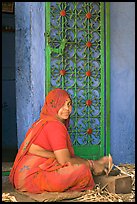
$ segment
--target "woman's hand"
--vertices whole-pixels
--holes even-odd
[[[108,156],[105,156],[98,160],[94,160],[93,163],[94,163],[93,174],[96,175],[100,175],[104,172],[105,172],[107,176],[111,170],[113,166],[113,163],[111,155]]]

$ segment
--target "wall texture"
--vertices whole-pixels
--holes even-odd
[[[26,132],[32,123],[39,117],[39,113],[43,104],[45,96],[45,50],[44,52],[45,46],[45,39],[44,35],[45,29],[45,8],[43,2],[35,2],[37,3],[29,2],[15,2],[15,15],[16,33],[15,40],[16,44],[15,48],[16,52],[15,54],[16,62],[16,90],[17,112],[17,127],[18,143],[18,147],[19,147],[24,138]]]
[[[129,162],[131,163],[135,163],[135,2],[110,2],[110,25],[111,31],[110,29],[111,35],[110,37],[111,41],[111,151],[115,163],[125,163]]]

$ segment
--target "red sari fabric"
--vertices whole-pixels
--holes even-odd
[[[69,119],[65,121],[65,125],[56,118],[58,111],[61,108],[68,97],[71,98],[66,91],[61,89],[55,89],[50,91],[46,98],[45,102],[40,114],[40,118],[33,124],[26,134],[25,138],[20,147],[15,159],[14,164],[11,170],[9,177],[10,181],[17,190],[30,192],[34,193],[51,192],[76,191],[92,190],[95,185],[93,179],[90,169],[84,164],[79,164],[71,165],[69,162],[63,165],[59,164],[55,158],[46,158],[34,155],[29,153],[28,151],[31,145],[32,144],[36,144],[48,150],[53,151],[61,149],[68,148],[69,151],[72,157],[75,157],[74,152],[70,138],[67,130],[69,122]]]

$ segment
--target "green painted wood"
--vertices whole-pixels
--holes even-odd
[[[104,88],[104,3],[102,2],[101,1],[100,6],[101,17],[100,19],[101,23],[100,21],[101,27],[101,108],[100,106],[101,110],[101,136],[100,151],[100,155],[101,157],[104,156],[104,91],[105,93]]]
[[[2,176],[9,176],[10,175],[10,171],[5,171],[3,172],[2,170]]]
[[[84,145],[79,146],[81,147],[74,146],[74,150],[76,155],[78,155],[83,158],[88,159],[93,159],[95,160],[100,158],[100,146],[98,145],[92,146]]]
[[[51,53],[49,44],[50,32],[50,2],[46,2],[45,5],[45,10],[46,22],[45,26],[46,30],[45,34],[46,33],[45,37],[46,36],[45,40],[46,42],[46,53],[45,57],[46,67],[46,73],[45,80],[46,78],[45,82],[46,81],[45,85],[46,83],[45,89],[46,95],[47,95],[50,89],[50,55]]]
[[[106,55],[106,82],[107,86],[106,91],[106,154],[107,156],[110,152],[110,87],[111,89],[110,82],[110,3],[108,2],[106,2],[106,16],[105,14],[106,22],[106,51],[105,49]]]

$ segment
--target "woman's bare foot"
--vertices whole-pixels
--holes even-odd
[[[112,158],[109,154],[109,156],[105,156],[98,160],[94,160],[93,163],[94,161],[93,174],[96,175],[101,175],[104,171],[107,175],[108,173],[111,169],[113,164]]]

